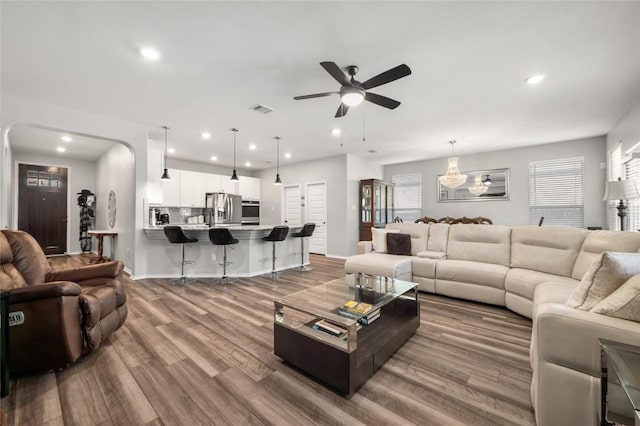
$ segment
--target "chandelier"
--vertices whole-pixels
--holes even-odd
[[[482,175],[478,174],[475,175],[474,184],[470,187],[469,188],[469,193],[470,191],[473,195],[478,196],[487,192],[488,188],[483,182],[482,179]]]
[[[467,176],[459,172],[458,163],[458,157],[452,157],[454,156],[448,158],[448,166],[447,170],[445,174],[439,177],[440,184],[449,188],[454,189],[465,183],[467,180]],[[450,142],[452,149],[452,155],[453,153],[453,147],[456,142],[455,140],[448,141]]]

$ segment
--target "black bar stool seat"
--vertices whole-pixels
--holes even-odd
[[[164,227],[165,235],[170,243],[175,244],[181,244],[181,250],[182,259],[181,264],[181,277],[169,280],[170,284],[182,285],[192,283],[196,279],[185,276],[184,269],[185,264],[191,264],[194,262],[185,260],[185,244],[198,242],[197,238],[187,236],[181,226],[172,226],[168,225]]]
[[[300,266],[294,269],[298,270],[302,272],[307,271],[311,271],[312,268],[304,265],[304,238],[312,236],[315,229],[316,225],[315,223],[306,223],[299,232],[292,233],[292,237],[300,238],[301,244],[301,262]]]
[[[240,241],[233,237],[229,229],[225,228],[209,228],[209,238],[213,245],[219,245],[223,246],[223,261],[221,264],[223,267],[223,275],[219,278],[214,281],[221,284],[228,284],[233,282],[237,280],[236,278],[231,278],[227,275],[226,268],[227,264],[231,264],[233,262],[227,262],[226,246],[236,244]]]
[[[264,276],[273,279],[280,275],[275,269],[276,255],[276,242],[279,242],[285,240],[288,234],[289,230],[289,226],[274,226],[268,235],[262,238],[263,242],[264,241],[272,242],[272,271]]]

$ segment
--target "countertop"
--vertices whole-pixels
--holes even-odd
[[[180,226],[186,231],[196,231],[207,230],[213,227],[226,228],[232,231],[264,231],[271,230],[275,226],[281,226],[279,225],[241,225],[237,224],[209,226],[204,224],[170,224]],[[145,227],[144,230],[147,231],[162,231],[165,225],[159,225],[154,227]],[[290,225],[290,229],[302,228],[303,225]]]

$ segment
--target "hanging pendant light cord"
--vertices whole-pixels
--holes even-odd
[[[234,133],[234,171],[236,168],[236,135],[238,130],[234,128],[232,130]]]
[[[363,102],[362,106],[362,110],[363,114],[362,115],[363,119],[362,124],[362,141],[365,142],[366,142],[366,137],[365,133],[366,129],[365,124],[365,103]]]
[[[165,141],[164,160],[164,168],[167,168],[167,160],[168,142],[168,135],[167,137],[168,131],[168,126],[163,126],[163,127],[165,131]]]

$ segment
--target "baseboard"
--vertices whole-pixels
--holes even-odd
[[[339,259],[345,260],[348,259],[349,256],[336,255],[330,254],[325,254],[325,257]]]

